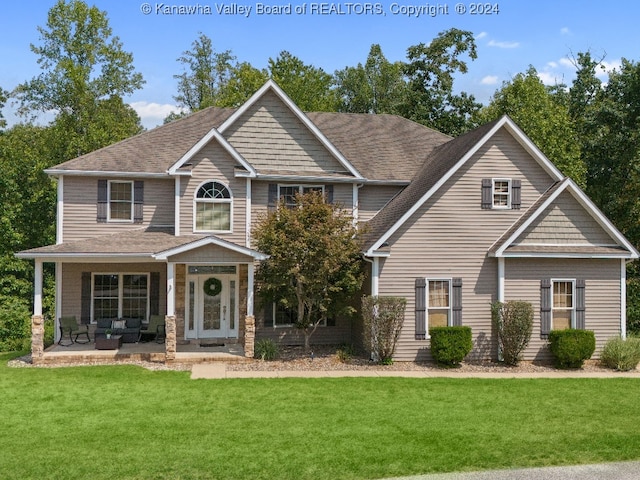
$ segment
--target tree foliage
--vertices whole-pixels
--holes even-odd
[[[531,66],[528,71],[517,75],[510,81],[503,84],[502,88],[495,93],[489,105],[477,114],[478,123],[483,123],[496,119],[503,115],[509,115],[515,122],[531,139],[552,162],[566,175],[570,177],[579,185],[584,187],[586,180],[586,168],[580,154],[580,148],[567,107],[559,101],[542,82],[539,78],[535,69]]]
[[[392,297],[364,296],[362,300],[362,315],[363,319],[365,348],[370,348],[373,359],[383,364],[388,364],[392,362],[398,340],[404,323],[406,304],[406,299],[401,297]]]
[[[142,75],[134,70],[132,54],[123,50],[123,45],[117,36],[113,36],[106,13],[79,0],[59,0],[49,11],[46,27],[37,27],[41,37],[41,45],[31,45],[31,49],[37,56],[42,73],[31,80],[19,85],[13,93],[20,100],[20,112],[25,115],[32,112],[55,112],[69,143],[68,156],[74,156],[87,152],[140,132],[139,119],[133,110],[122,102],[122,98],[140,88],[143,83]],[[108,131],[118,125],[117,135]],[[96,137],[102,137],[102,141],[96,141]]]
[[[257,294],[266,306],[275,301],[286,308],[297,312],[296,327],[304,331],[306,348],[310,349],[310,338],[320,324],[335,315],[354,312],[348,305],[352,295],[360,288],[363,278],[360,255],[360,245],[355,236],[357,232],[353,224],[353,218],[338,205],[326,203],[320,192],[296,196],[297,207],[289,208],[282,202],[257,224],[253,232],[255,247],[270,257],[260,264],[256,272]]]

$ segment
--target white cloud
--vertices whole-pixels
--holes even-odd
[[[518,42],[500,42],[493,40],[488,41],[488,46],[493,47],[508,49],[518,48],[521,44]]]
[[[480,83],[483,85],[496,85],[498,82],[498,77],[494,75],[490,75],[483,77]]]
[[[479,40],[484,38],[488,35],[487,32],[483,32],[485,31],[481,32],[477,35],[475,37],[476,40]]]
[[[563,27],[562,29],[561,27],[560,33],[563,35],[568,35],[572,33],[568,27]]]
[[[610,72],[614,70],[620,70],[622,66],[621,60],[614,60],[610,62],[604,61],[600,62],[600,66],[605,69],[600,68],[596,69],[596,76],[601,77],[607,77]]]
[[[568,57],[564,57],[559,60],[559,64],[567,68],[574,69],[575,67],[574,62],[570,59]]]
[[[537,74],[543,84],[548,85],[554,85],[562,83],[562,76],[548,71],[538,72]]]
[[[557,68],[558,64],[556,62],[552,61],[551,61],[547,63],[547,66],[550,68]]]
[[[175,105],[169,104],[161,104],[153,102],[141,101],[133,102],[130,105],[137,113],[140,116],[142,125],[146,128],[152,128],[163,123],[164,118],[173,112],[179,112],[182,110]]]

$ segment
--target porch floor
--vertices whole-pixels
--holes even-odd
[[[75,343],[69,346],[52,345],[45,350],[43,362],[47,364],[64,364],[80,362],[93,363],[107,363],[121,361],[136,361],[165,362],[165,343],[160,344],[153,342],[141,343],[123,343],[120,348],[113,350],[96,350],[94,341],[86,344]],[[239,344],[226,344],[222,346],[215,346],[207,347],[194,344],[178,344],[174,363],[198,363],[222,361],[226,362],[241,361],[247,361],[243,347]]]

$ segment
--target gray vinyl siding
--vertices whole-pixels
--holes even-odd
[[[585,279],[585,329],[595,331],[596,341],[596,352],[592,358],[599,358],[599,353],[607,339],[620,335],[620,320],[621,316],[620,303],[620,283],[621,265],[620,260],[594,259],[505,259],[505,300],[524,300],[532,303],[534,314],[534,326],[530,343],[524,354],[525,360],[537,360],[546,361],[551,359],[545,340],[540,337],[540,282],[542,278],[561,280]]]
[[[143,223],[97,223],[97,195],[98,177],[87,177],[65,176],[63,182],[63,239],[65,243],[140,228],[151,225],[158,226],[174,226],[174,182],[173,178],[161,179],[144,179],[144,192]],[[116,178],[107,178],[111,180],[119,180]],[[122,179],[128,181],[132,179]]]
[[[75,315],[79,322],[81,309],[81,280],[82,272],[99,273],[141,273],[160,272],[160,292],[164,292],[166,289],[162,287],[166,282],[166,266],[164,263],[104,264],[93,264],[67,263],[62,265],[62,316]],[[159,310],[163,315],[166,311],[166,296],[161,293],[159,297]]]
[[[282,345],[304,345],[304,332],[294,327],[264,327],[264,315],[263,311],[256,311],[256,340],[268,338]],[[351,343],[352,335],[352,320],[345,318],[337,318],[335,326],[319,326],[313,334],[311,338],[311,345],[335,345]]]
[[[203,247],[173,256],[168,259],[169,262],[184,263],[188,263],[192,264],[199,263],[220,263],[227,264],[252,262],[252,258],[237,252],[231,251],[225,248],[214,245],[208,245]]]
[[[273,92],[269,92],[248,109],[224,134],[231,145],[258,171],[288,171],[309,174],[316,174],[338,172],[346,172],[345,168],[335,159],[318,139]]]
[[[403,187],[395,186],[373,185],[365,185],[359,189],[359,208],[358,215],[359,221],[364,222],[369,220],[374,216],[396,195],[401,191]]]
[[[193,165],[191,177],[181,177],[180,224],[180,234],[185,235],[194,233],[194,215],[195,195],[198,188],[206,181],[217,181],[222,183],[230,189],[233,200],[232,207],[232,233],[216,233],[215,235],[227,240],[244,246],[246,241],[246,179],[234,177],[234,170],[237,163],[216,141],[212,141],[199,152],[191,161]]]
[[[379,294],[406,297],[407,306],[404,326],[397,347],[396,360],[410,361],[430,358],[428,340],[415,340],[415,323],[414,280],[419,277],[442,279],[462,278],[462,324],[472,327],[474,344],[473,357],[490,357],[492,352],[490,304],[497,299],[497,259],[488,257],[487,252],[494,243],[553,182],[549,176],[509,134],[501,130],[490,140],[427,201],[418,210],[389,240],[392,255],[381,263]],[[522,183],[522,210],[482,210],[481,205],[481,188],[482,178],[519,178]]]
[[[588,214],[569,192],[565,190],[556,200],[553,205],[549,206],[540,216],[537,221],[533,222],[517,240],[515,244],[568,244],[613,245],[617,244],[598,223],[592,216]]]

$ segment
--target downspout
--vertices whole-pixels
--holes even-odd
[[[626,316],[626,259],[621,259],[620,286],[620,324],[621,338],[626,340],[626,325],[627,321]]]

